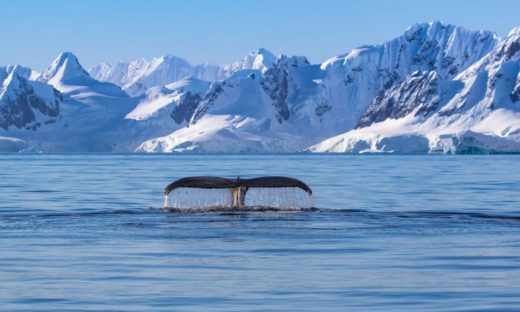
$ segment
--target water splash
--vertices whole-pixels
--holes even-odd
[[[312,196],[298,188],[292,187],[270,188],[255,188],[248,188],[245,198],[245,209],[269,209],[288,210],[307,209],[312,208],[314,204]],[[235,208],[232,204],[232,197],[230,189],[211,189],[189,188],[177,188],[169,194],[164,205],[169,208],[178,209],[203,209],[212,208],[218,210],[230,210]]]
[[[313,200],[312,196],[298,188],[288,187],[283,187],[281,188],[250,188],[247,193],[245,202],[246,206],[265,206],[283,208],[309,208],[314,206]]]

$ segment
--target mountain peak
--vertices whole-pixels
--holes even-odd
[[[277,58],[273,53],[268,50],[264,48],[260,48],[252,52],[250,52],[248,56],[253,57],[256,61],[260,61],[267,67],[269,67],[276,59]]]
[[[458,36],[462,34],[479,36],[483,38],[487,37],[492,38],[496,41],[499,39],[497,35],[494,32],[485,30],[478,30],[476,31],[470,30],[464,27],[455,25],[441,21],[429,21],[431,22],[416,23],[407,28],[404,35],[407,39],[411,39],[418,38],[422,35],[422,36],[426,36],[431,38],[436,37],[441,37],[445,35],[449,36],[456,32]]]
[[[110,83],[101,82],[91,77],[87,71],[83,68],[74,54],[70,52],[63,52],[56,58],[45,72],[41,74],[38,80],[51,85],[59,91],[66,95],[72,95],[85,90],[86,89],[96,93],[113,97],[127,97],[128,95],[122,91],[120,87]]]
[[[16,90],[23,87],[22,84],[27,80],[28,80],[31,74],[31,69],[18,65],[14,65],[7,68],[5,68],[6,72],[0,74],[0,94],[4,94],[10,90]]]
[[[229,72],[233,73],[240,70],[247,69],[258,70],[263,72],[264,71],[271,67],[271,66],[276,60],[276,56],[272,53],[264,48],[260,48],[256,50],[248,53],[242,60],[229,65],[224,66],[225,70]]]
[[[69,52],[63,52],[54,60],[50,66],[42,75],[40,79],[44,81],[52,84],[65,81],[70,80],[75,78],[86,77],[90,78],[88,74],[79,62],[77,58],[73,53]]]
[[[450,27],[455,27],[454,25],[446,23],[442,21],[436,21],[422,22],[416,23],[410,26],[406,29],[406,33],[412,32],[417,30],[420,29],[431,29],[429,28],[436,29]]]
[[[23,67],[19,65],[15,65],[11,68],[9,76],[20,76],[25,78],[27,75],[27,71],[30,71],[30,69]]]
[[[75,54],[71,52],[67,51],[63,51],[65,52],[60,53],[56,59],[57,60],[61,60],[72,59],[77,61],[77,58]]]
[[[78,59],[75,54],[74,54],[70,52],[62,52],[53,62],[50,67],[51,68],[57,68],[65,66],[69,69],[72,69],[76,71],[84,71],[83,67],[80,64]]]
[[[97,80],[102,81],[106,81],[108,78],[113,68],[110,64],[102,62],[98,64],[91,67],[88,71],[90,76]],[[119,64],[122,62],[118,63]]]
[[[520,37],[520,27],[516,27],[514,28],[509,32],[508,37],[514,37],[512,36],[519,37]]]
[[[59,105],[62,99],[61,94],[50,86],[40,82],[29,80],[30,70],[21,66],[17,65],[10,68],[7,76],[0,85],[0,128],[7,130],[12,126],[20,129],[22,128],[34,130],[39,127],[42,123],[52,121],[59,115]]]
[[[14,91],[12,90],[16,90],[20,88],[20,75],[19,75],[21,67],[17,65],[16,66],[12,68],[12,69],[5,79],[0,87],[0,99],[1,99],[6,96],[8,96]]]
[[[253,54],[269,56],[274,56],[274,54],[268,50],[262,47],[250,53]]]

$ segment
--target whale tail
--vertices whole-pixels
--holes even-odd
[[[259,205],[269,204],[269,194],[255,195],[250,193],[261,193],[261,190],[269,190],[291,188],[296,188],[304,191],[308,198],[312,196],[312,191],[310,187],[300,180],[288,177],[278,176],[271,176],[248,179],[243,179],[239,177],[235,179],[229,179],[220,177],[206,176],[196,176],[192,177],[187,177],[176,180],[167,186],[164,193],[165,197],[165,208],[171,207],[170,203],[176,199],[169,200],[170,194],[176,190],[181,189],[200,189],[221,190],[228,193],[229,205],[233,208],[241,208],[246,206],[246,195],[251,194],[248,198],[253,197],[257,199]],[[222,201],[218,202],[214,202],[215,206],[223,205]],[[275,198],[280,199],[279,193]],[[213,203],[206,203],[207,206]]]

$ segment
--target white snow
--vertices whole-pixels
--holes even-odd
[[[252,118],[240,116],[226,115],[207,115],[197,123],[189,127],[182,128],[174,132],[167,136],[161,137],[143,142],[135,151],[138,152],[190,152],[223,153],[236,152],[259,153],[292,151],[302,146],[297,143],[298,138],[284,137],[281,133],[276,137],[272,137],[260,132],[254,131],[258,126],[258,121]]]
[[[127,95],[117,86],[113,84],[100,82],[90,77],[80,64],[76,56],[69,52],[64,52],[57,57],[46,71],[42,73],[38,80],[49,84],[53,86],[62,93],[70,95],[79,95],[79,97],[84,97],[87,93],[88,96],[96,94],[111,97],[126,97]]]
[[[31,129],[35,130],[42,124],[55,121],[61,99],[60,95],[51,86],[41,82],[28,80],[31,75],[31,70],[18,66],[6,67],[4,73],[0,72],[0,75],[5,77],[0,86],[0,127],[6,129],[12,129],[13,127]]]
[[[225,71],[231,74],[241,70],[256,70],[264,72],[275,62],[276,56],[272,53],[264,48],[257,49],[259,50],[251,52],[240,61],[234,63],[229,65],[224,66]]]
[[[128,93],[134,96],[142,94],[151,88],[165,85],[191,76],[204,80],[216,80],[226,77],[223,68],[209,63],[196,65],[191,65],[184,59],[170,55],[166,55],[148,60],[142,58],[131,62],[126,62],[122,61],[118,63],[113,67],[105,63],[102,63],[93,67],[89,70],[90,74],[97,80],[114,83],[122,87]]]
[[[520,41],[517,30],[513,30],[508,37],[498,42],[495,47],[486,54],[478,53],[479,58],[468,64],[467,69],[452,77],[453,81],[464,86],[454,94],[450,95],[453,89],[441,94],[449,99],[436,113],[425,118],[418,115],[416,110],[401,119],[387,119],[364,128],[352,130],[328,139],[309,148],[313,152],[338,152],[357,153],[365,151],[376,152],[422,153],[427,152],[437,153],[470,152],[488,153],[501,152],[519,152],[520,132],[520,108],[512,99],[511,94],[518,78],[520,66],[518,48]],[[474,43],[476,38],[490,36],[482,31],[477,34],[470,34],[462,29],[454,29],[448,40],[448,51],[453,55],[458,51],[464,51],[464,55],[474,56],[468,53],[472,48],[464,45],[465,41],[459,39],[467,37]],[[428,32],[437,32],[445,26],[433,23],[434,27],[429,28]],[[416,33],[418,26],[414,26],[406,33]],[[385,140],[391,140],[394,144],[389,145],[381,144]],[[450,81],[450,76],[445,77]]]
[[[147,91],[146,96],[125,118],[127,119],[140,120],[144,120],[156,115],[164,114],[168,116],[168,112],[161,112],[161,110],[171,104],[176,105],[179,101],[185,92],[204,93],[209,87],[210,83],[193,77],[188,77],[188,78],[169,84],[163,87],[155,87],[151,88]]]
[[[112,67],[106,63],[101,63],[90,68],[89,72],[92,77],[100,81],[109,82],[119,85],[129,94],[135,96],[145,93],[149,89],[153,87],[163,86],[191,76],[202,80],[211,81],[223,79],[238,71],[251,69],[256,70],[263,71],[267,70],[276,59],[274,55],[265,49],[262,48],[250,53],[240,61],[228,65],[220,66],[208,63],[193,65],[189,64],[185,59],[170,55],[166,55],[148,60],[143,58],[130,62],[121,61]]]
[[[0,134],[21,139],[43,151],[124,151],[157,152],[294,152],[298,151],[364,153],[371,152],[418,153],[493,152],[520,152],[520,102],[515,99],[520,88],[519,57],[520,28],[513,29],[507,38],[501,39],[489,31],[472,31],[439,22],[413,24],[403,35],[382,44],[363,46],[319,64],[311,64],[302,56],[275,56],[264,48],[251,52],[238,62],[222,66],[208,64],[192,65],[182,58],[167,55],[149,60],[143,59],[111,65],[102,62],[86,72],[72,53],[62,53],[43,74],[19,67],[15,78],[12,67],[0,67],[0,98],[24,97],[25,88],[15,89],[17,85],[28,84],[46,103],[56,99],[51,85],[63,94],[58,117],[32,132],[22,129],[0,130]],[[35,111],[37,120],[46,120],[43,112]],[[12,83],[18,78],[22,83]]]
[[[410,115],[400,119],[389,119],[364,128],[356,129],[323,141],[309,148],[310,152],[353,153],[374,153],[383,152],[406,153],[447,153],[464,152],[467,147],[478,148],[480,152],[520,152],[520,114],[503,109],[488,111],[485,115],[481,115],[477,118],[472,118],[471,111],[466,115],[458,117],[455,121],[447,120],[435,116],[425,122]]]

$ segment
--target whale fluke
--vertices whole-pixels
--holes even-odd
[[[229,179],[220,177],[208,176],[193,176],[179,179],[173,182],[166,187],[164,192],[165,196],[165,207],[167,206],[168,196],[171,192],[178,188],[190,188],[213,189],[230,189],[231,203],[233,207],[243,207],[245,204],[245,197],[249,188],[278,188],[295,187],[305,191],[310,197],[312,194],[312,190],[308,185],[298,179],[281,176],[270,176],[247,179],[243,179],[239,177],[235,179]]]
[[[302,189],[310,195],[312,195],[312,191],[308,185],[298,179],[280,176],[270,176],[247,179],[243,179],[239,177],[235,179],[229,179],[220,177],[208,176],[193,176],[179,179],[168,185],[165,189],[165,195],[167,195],[174,189],[183,187],[186,188],[222,189],[230,188],[245,187],[279,188],[282,187],[296,187]]]

